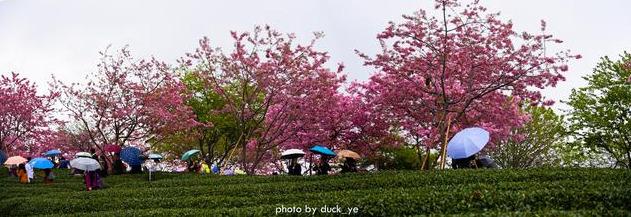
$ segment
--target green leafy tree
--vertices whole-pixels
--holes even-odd
[[[522,168],[548,166],[559,166],[563,160],[563,157],[568,155],[564,149],[566,130],[564,123],[563,117],[558,115],[550,108],[528,105],[523,112],[530,114],[530,119],[524,126],[513,129],[509,138],[501,141],[497,148],[490,153],[500,166],[504,168]]]
[[[225,102],[220,95],[211,89],[207,88],[206,80],[201,78],[198,73],[191,71],[185,73],[182,77],[182,81],[190,93],[191,97],[186,102],[192,109],[195,115],[195,120],[201,124],[189,131],[185,132],[181,132],[172,136],[169,140],[160,144],[157,148],[163,151],[174,153],[182,153],[191,149],[198,149],[202,151],[202,156],[208,156],[207,160],[218,162],[220,165],[229,158],[236,148],[235,141],[239,135],[237,123],[231,116],[221,112],[225,107]],[[232,88],[228,87],[224,90],[229,90]]]
[[[592,74],[583,78],[589,82],[587,86],[573,90],[568,103],[572,107],[570,119],[572,130],[576,137],[576,144],[597,153],[604,153],[610,156],[617,167],[623,167],[631,169],[631,84],[627,81],[631,75],[631,54],[625,52],[621,57],[621,59],[616,61],[612,60],[608,57],[603,57]]]

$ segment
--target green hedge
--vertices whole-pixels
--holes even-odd
[[[40,180],[28,185],[19,184],[15,178],[9,177],[0,178],[0,210],[3,216],[43,215],[58,216],[62,215],[133,216],[212,216],[233,215],[264,216],[275,215],[277,207],[320,207],[324,206],[357,207],[360,216],[427,215],[466,215],[513,216],[547,215],[558,216],[589,215],[631,215],[631,171],[608,169],[539,169],[535,170],[476,170],[413,172],[388,172],[331,176],[303,177],[276,176],[270,177],[257,176],[253,177],[243,176],[228,177],[218,176],[205,177],[192,174],[159,174],[156,182],[146,182],[146,175],[134,175],[112,176],[105,178],[107,189],[85,192],[81,177],[66,176],[67,171],[56,171],[58,179],[51,185],[44,185]]]

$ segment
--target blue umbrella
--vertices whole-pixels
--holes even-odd
[[[34,169],[50,169],[54,167],[54,164],[49,160],[48,159],[39,157],[40,158],[35,158],[28,162]]]
[[[4,164],[4,163],[8,158],[8,156],[2,151],[0,151],[0,165]]]
[[[46,152],[45,155],[46,156],[50,157],[54,156],[59,155],[62,153],[60,150],[50,150]]]
[[[123,161],[130,165],[140,165],[142,164],[142,160],[140,158],[141,154],[141,150],[137,148],[133,147],[126,147],[120,152],[120,156],[122,160]]]
[[[331,150],[328,148],[318,145],[314,146],[309,150],[311,151],[315,153],[316,153],[329,156],[336,156],[336,153]]]
[[[447,153],[450,157],[454,159],[458,159],[467,158],[481,151],[488,142],[490,137],[490,133],[484,129],[475,127],[477,128],[468,128],[463,130],[459,132],[449,141],[447,149]]]
[[[182,155],[181,160],[185,160],[185,161],[190,159],[193,156],[201,152],[199,151],[201,150],[193,149],[188,151]]]

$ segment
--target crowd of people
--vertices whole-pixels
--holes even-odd
[[[333,159],[328,156],[321,156],[320,158],[315,160],[311,169],[316,175],[329,175],[334,169],[338,169],[340,173],[351,173],[358,172],[357,160],[353,158],[343,158],[339,159],[339,163],[332,166],[329,162]],[[287,174],[295,176],[303,176],[303,166],[299,162],[298,158],[289,159],[289,163],[287,165]]]
[[[110,163],[105,155],[98,155],[94,149],[91,150],[91,158],[98,162],[100,169],[89,171],[83,171],[79,169],[71,167],[70,161],[62,157],[53,156],[48,158],[55,164],[53,168],[66,169],[70,169],[70,174],[84,177],[84,182],[87,191],[104,188],[103,178],[111,174],[118,175],[128,173],[143,173],[143,170],[149,172],[149,180],[152,180],[151,173],[164,170],[162,169],[160,159],[143,159],[144,163],[141,165],[129,165],[122,160],[119,153],[112,153]],[[336,160],[332,156],[322,155],[313,162],[308,168],[309,174],[314,171],[316,175],[328,175],[333,172],[336,173],[353,173],[358,172],[357,159],[352,157],[341,157]],[[227,166],[222,170],[217,163],[211,163],[207,156],[201,159],[193,158],[186,161],[187,166],[185,171],[205,175],[215,174],[226,175],[235,175],[246,174],[246,172],[235,166]],[[456,169],[499,168],[492,159],[487,156],[476,154],[466,158],[456,159],[452,159],[452,168]],[[20,183],[30,183],[34,178],[34,170],[30,163],[24,163],[9,167],[10,176],[16,176]],[[276,175],[285,173],[294,176],[301,176],[305,174],[298,156],[297,158],[286,159],[286,169],[272,174]],[[44,183],[49,184],[53,183],[55,176],[52,169],[42,169]],[[31,158],[27,158],[27,162],[31,161]],[[329,162],[336,161],[333,165]]]
[[[9,175],[18,178],[19,182],[24,184],[31,183],[35,178],[35,171],[31,164],[27,163],[22,163],[17,165],[13,165],[9,167]],[[46,184],[52,183],[55,177],[52,169],[47,168],[42,170],[42,178]],[[32,160],[28,157],[27,162]]]

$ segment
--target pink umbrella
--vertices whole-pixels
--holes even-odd
[[[118,145],[106,145],[105,147],[105,151],[108,152],[120,153],[121,151],[121,147]]]
[[[16,165],[20,164],[28,162],[26,161],[28,160],[20,156],[14,156],[7,159],[4,164],[9,165]]]

